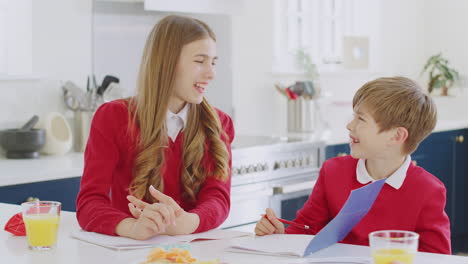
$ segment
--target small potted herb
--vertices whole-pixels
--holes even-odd
[[[459,73],[454,69],[449,66],[449,61],[443,57],[441,53],[439,53],[430,57],[426,63],[423,69],[421,74],[428,72],[429,76],[428,89],[429,93],[432,93],[434,89],[438,89],[441,88],[441,96],[447,96],[449,88],[454,85],[455,81],[459,79]]]

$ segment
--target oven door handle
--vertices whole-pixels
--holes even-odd
[[[302,191],[311,190],[313,189],[315,185],[317,180],[313,180],[311,181],[307,181],[293,184],[278,186],[273,187],[273,194],[276,195],[292,193]]]

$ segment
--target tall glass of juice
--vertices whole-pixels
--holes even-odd
[[[388,264],[393,263],[412,264],[417,251],[419,235],[414,232],[398,230],[383,230],[381,231],[376,231],[369,234],[369,239],[372,256],[375,264]]]
[[[49,250],[55,248],[57,241],[57,236],[60,216],[61,208],[61,203],[53,201],[34,201],[30,202],[21,203],[22,209],[22,215],[25,225],[29,248],[33,250]]]

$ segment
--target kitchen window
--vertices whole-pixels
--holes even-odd
[[[354,0],[275,0],[274,7],[274,72],[296,72],[300,71],[295,62],[298,49],[304,49],[312,58],[314,63],[321,68],[326,68],[332,66],[341,65],[343,60],[343,37],[352,33],[353,29],[353,4]]]

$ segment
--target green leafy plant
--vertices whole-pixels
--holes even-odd
[[[317,66],[313,63],[311,58],[304,48],[300,48],[299,50],[298,48],[296,55],[297,63],[303,68],[306,75],[310,80],[314,80],[318,79],[319,75],[317,68]]]
[[[448,89],[453,85],[455,81],[459,79],[459,73],[454,69],[449,66],[449,61],[443,57],[441,53],[439,53],[430,57],[426,63],[421,73],[422,74],[428,71],[429,75],[429,79],[428,88],[429,94],[435,89],[441,88],[442,90],[441,95],[446,96],[448,95]]]

